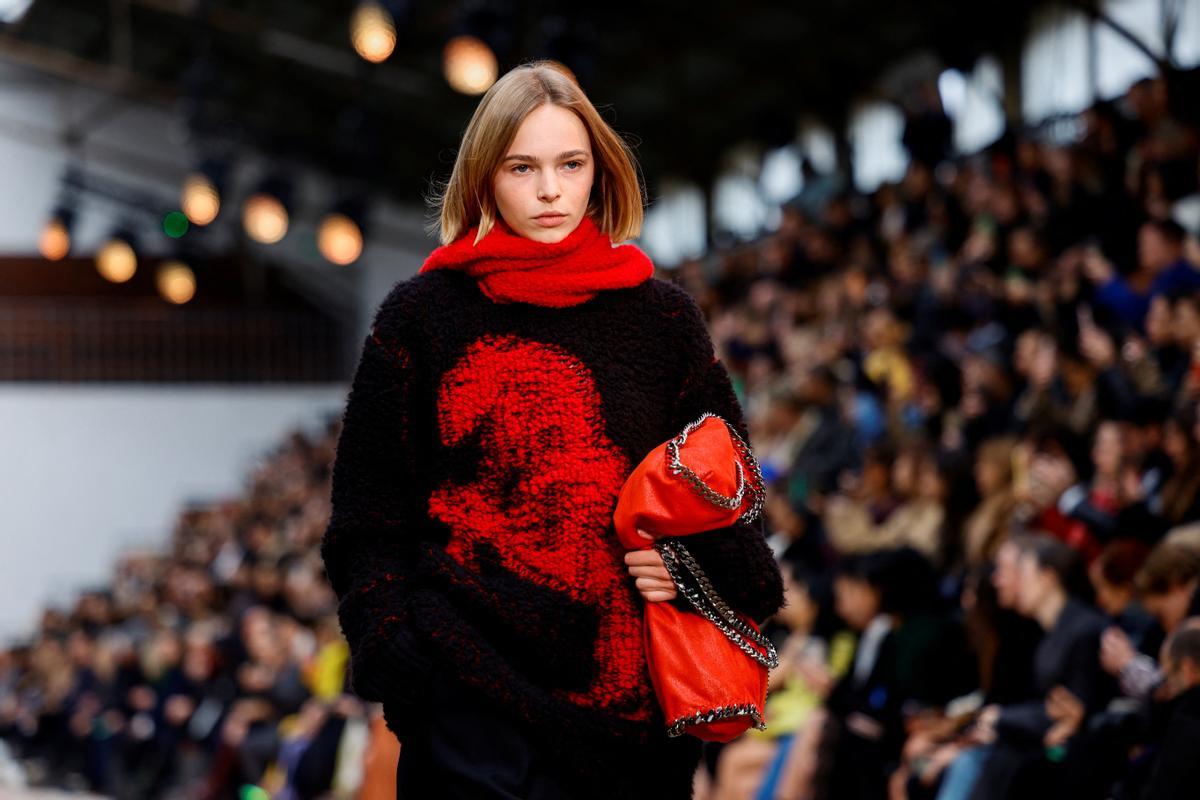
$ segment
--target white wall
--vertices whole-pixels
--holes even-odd
[[[108,578],[117,555],[126,547],[166,542],[183,501],[238,495],[255,462],[296,427],[315,430],[327,412],[344,408],[345,385],[313,385],[297,388],[210,386],[191,388],[103,385],[0,385],[0,641],[28,633],[46,602],[68,603],[82,586]]]

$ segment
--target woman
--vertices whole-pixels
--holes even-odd
[[[1015,500],[1012,488],[1012,474],[1013,452],[1016,442],[1012,437],[997,437],[986,440],[978,449],[974,467],[974,477],[981,501],[963,526],[963,561],[968,570],[979,570],[991,561],[1011,530]]]
[[[450,180],[438,198],[442,244],[415,276],[396,285],[375,314],[348,397],[332,480],[332,514],[321,548],[351,653],[351,686],[362,698],[382,702],[388,724],[403,742],[397,776],[399,797],[542,798],[689,797],[701,742],[690,736],[668,739],[644,659],[642,602],[670,602],[690,608],[670,582],[654,550],[626,555],[612,530],[611,518],[622,483],[644,455],[707,410],[722,415],[749,441],[742,410],[694,300],[682,289],[652,277],[652,263],[635,245],[612,246],[641,230],[642,194],[633,157],[570,76],[549,62],[536,62],[511,70],[484,95],[466,130]],[[761,623],[782,605],[783,581],[759,522],[695,534],[688,545],[715,589],[733,607]]]

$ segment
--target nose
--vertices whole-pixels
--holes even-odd
[[[538,186],[538,196],[540,200],[551,202],[558,199],[561,193],[557,177],[552,171],[542,171]]]

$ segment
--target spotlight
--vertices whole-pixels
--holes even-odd
[[[443,69],[445,78],[452,88],[462,93],[472,95],[482,94],[496,81],[498,74],[497,58],[489,46],[479,38],[469,35],[461,35],[448,40],[443,52]]]
[[[128,281],[136,273],[137,259],[134,247],[134,236],[127,230],[118,230],[101,248],[97,253],[95,261],[97,270],[101,276],[113,283],[122,283]]]
[[[397,36],[393,17],[377,0],[363,0],[356,9],[351,19],[351,41],[356,52],[365,60],[372,63],[380,63],[387,59],[394,50]]]
[[[186,303],[194,297],[196,289],[196,283],[194,271],[180,260],[170,260],[161,264],[156,273],[156,286],[159,293],[166,301],[179,305]]]
[[[259,189],[247,199],[243,208],[243,227],[248,236],[258,242],[264,244],[273,244],[278,242],[286,235],[289,224],[289,186],[281,179],[267,179],[261,184]]]
[[[70,231],[74,218],[74,213],[71,209],[64,207],[58,207],[43,229],[38,240],[38,249],[42,256],[48,260],[57,261],[66,257],[70,249]]]

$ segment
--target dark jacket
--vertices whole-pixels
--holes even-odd
[[[1148,785],[1142,800],[1190,800],[1200,794],[1200,686],[1187,690],[1174,701],[1174,709]]]
[[[1110,624],[1100,612],[1071,597],[1067,602],[1054,626],[1041,641],[1035,653],[1034,662],[1035,687],[1039,695],[1036,699],[1003,707],[996,726],[997,733],[1003,739],[1038,746],[1052,724],[1044,709],[1044,697],[1056,686],[1064,686],[1082,701],[1089,713],[1102,709],[1116,693],[1115,682],[1101,668],[1098,657],[1101,633]]]

